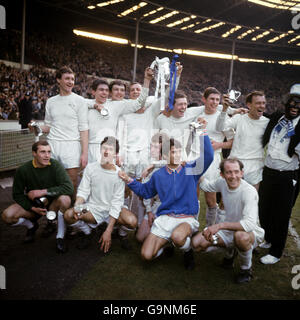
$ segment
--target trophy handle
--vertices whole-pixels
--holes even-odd
[[[241,96],[241,92],[239,91],[235,91],[236,96],[236,100]]]
[[[150,68],[153,69],[154,69],[154,68],[157,63],[158,57],[155,57],[155,60],[151,63]]]

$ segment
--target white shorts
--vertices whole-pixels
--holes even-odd
[[[80,167],[81,147],[81,145],[79,141],[64,141],[52,140],[48,140],[48,142],[51,148],[52,158],[56,159],[57,160],[63,165],[65,169],[78,168]]]
[[[161,238],[168,240],[172,239],[171,238],[172,233],[176,227],[183,223],[187,223],[191,226],[192,232],[193,233],[197,232],[199,228],[199,222],[193,217],[175,217],[167,215],[161,215],[155,219],[151,228],[151,233]]]
[[[137,178],[141,178],[141,176],[142,172],[146,169],[149,164],[148,153],[148,149],[142,149],[144,150],[136,151],[126,151],[126,153],[124,159],[124,170],[129,176]]]
[[[250,160],[246,159],[242,159],[241,161],[244,165],[244,180],[250,184],[252,185],[256,185],[258,183],[262,181],[262,173],[264,165],[264,161],[261,159],[256,159]]]
[[[233,247],[234,245],[234,233],[237,231],[227,230],[219,230],[217,233],[217,234],[223,241],[226,247]],[[256,236],[254,232],[253,231],[254,237],[253,249],[254,248],[256,248],[258,244],[257,243]]]
[[[94,143],[96,144],[89,144],[88,147],[88,163],[97,162],[95,161],[100,161],[101,156],[100,151],[100,144]]]
[[[97,223],[98,224],[94,224],[96,226],[104,222],[106,222],[108,223],[110,219],[110,216],[108,211],[97,211],[97,208],[94,206],[88,203],[87,203],[89,210],[93,216]],[[93,224],[91,224],[90,223],[91,227],[93,227]]]

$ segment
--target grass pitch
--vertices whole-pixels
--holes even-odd
[[[117,240],[114,241],[111,254],[100,259],[86,275],[71,289],[64,299],[95,300],[206,300],[266,300],[288,300],[300,300],[300,289],[294,289],[291,283],[295,274],[290,273],[294,265],[300,265],[300,250],[296,244],[294,236],[289,234],[284,254],[279,263],[271,266],[259,264],[259,258],[268,251],[260,248],[253,256],[253,263],[254,279],[249,283],[243,285],[234,283],[234,276],[238,269],[237,258],[233,270],[224,270],[220,266],[223,256],[222,252],[200,253],[195,253],[196,267],[193,271],[185,270],[183,264],[183,253],[176,249],[173,257],[167,257],[162,256],[151,262],[142,261],[140,255],[140,245],[135,240],[132,232],[130,238],[133,249],[127,252],[122,249]],[[299,235],[300,233],[300,198],[293,209],[292,222]],[[205,208],[205,201],[201,192],[200,203],[201,201],[200,229],[204,226]]]

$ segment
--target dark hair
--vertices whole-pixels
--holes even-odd
[[[126,84],[120,80],[115,80],[111,82],[110,81],[109,88],[110,92],[111,92],[114,85],[123,86],[124,86],[126,92]]]
[[[57,70],[56,75],[56,79],[61,79],[63,74],[68,73],[70,73],[74,75],[75,77],[75,74],[71,68],[67,66],[63,66]]]
[[[119,152],[119,143],[118,141],[115,137],[111,136],[106,136],[103,140],[100,145],[101,145],[101,148],[103,144],[107,144],[113,146],[114,146],[116,153],[117,155]]]
[[[33,152],[37,152],[39,146],[49,146],[49,144],[46,140],[43,140],[35,142],[32,146],[32,150]]]
[[[164,156],[168,156],[170,151],[172,147],[175,147],[177,149],[182,148],[182,147],[181,143],[177,140],[173,138],[169,138],[169,139],[164,140],[162,144],[162,155]]]
[[[109,89],[109,85],[108,82],[104,79],[102,79],[98,78],[94,80],[91,85],[91,89],[94,91],[96,91],[98,87],[98,86],[102,84],[107,86]]]
[[[243,171],[244,166],[242,162],[239,159],[235,158],[226,158],[221,161],[219,166],[221,173],[225,173],[224,172],[225,163],[229,162],[230,163],[238,163],[241,171],[242,169]]]
[[[246,98],[246,104],[248,103],[252,103],[252,98],[255,96],[265,96],[265,95],[263,91],[253,91],[247,95]]]
[[[182,90],[178,90],[176,91],[175,92],[174,97],[173,104],[175,104],[176,100],[182,98],[186,98],[187,100],[187,96]]]
[[[221,96],[221,93],[214,87],[209,87],[207,88],[206,88],[203,94],[203,96],[206,100],[208,98],[210,94],[217,94]]]
[[[136,84],[137,84],[141,86],[142,86],[140,83],[135,81],[136,82],[131,82],[129,86],[130,89],[131,87],[132,86]]]

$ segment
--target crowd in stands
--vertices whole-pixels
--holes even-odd
[[[67,63],[76,74],[75,92],[85,97],[90,97],[90,90],[89,86],[93,77],[101,77],[119,79],[128,81],[132,80],[133,68],[133,47],[125,46],[103,42],[72,37],[68,39],[35,33],[26,36],[25,62],[34,66],[29,70],[22,70],[0,63],[0,119],[18,119],[18,105],[26,93],[30,93],[33,109],[34,119],[43,119],[45,110],[45,103],[48,97],[57,94],[57,88],[54,77],[53,70]],[[270,64],[234,62],[234,67],[232,87],[242,92],[239,103],[245,107],[245,96],[252,90],[263,90],[267,98],[267,112],[272,112],[282,107],[282,97],[297,80],[298,67]],[[189,101],[201,104],[201,96],[204,89],[209,86],[214,86],[222,92],[227,92],[229,80],[230,61],[181,55],[180,60],[184,67],[179,89],[183,90],[187,93]],[[19,31],[7,31],[0,34],[1,47],[0,58],[7,61],[20,62],[21,46],[21,35]],[[145,49],[139,49],[138,55],[137,76],[138,81],[142,80],[145,67],[151,64],[156,55],[160,58],[167,56],[171,59],[173,54]]]

